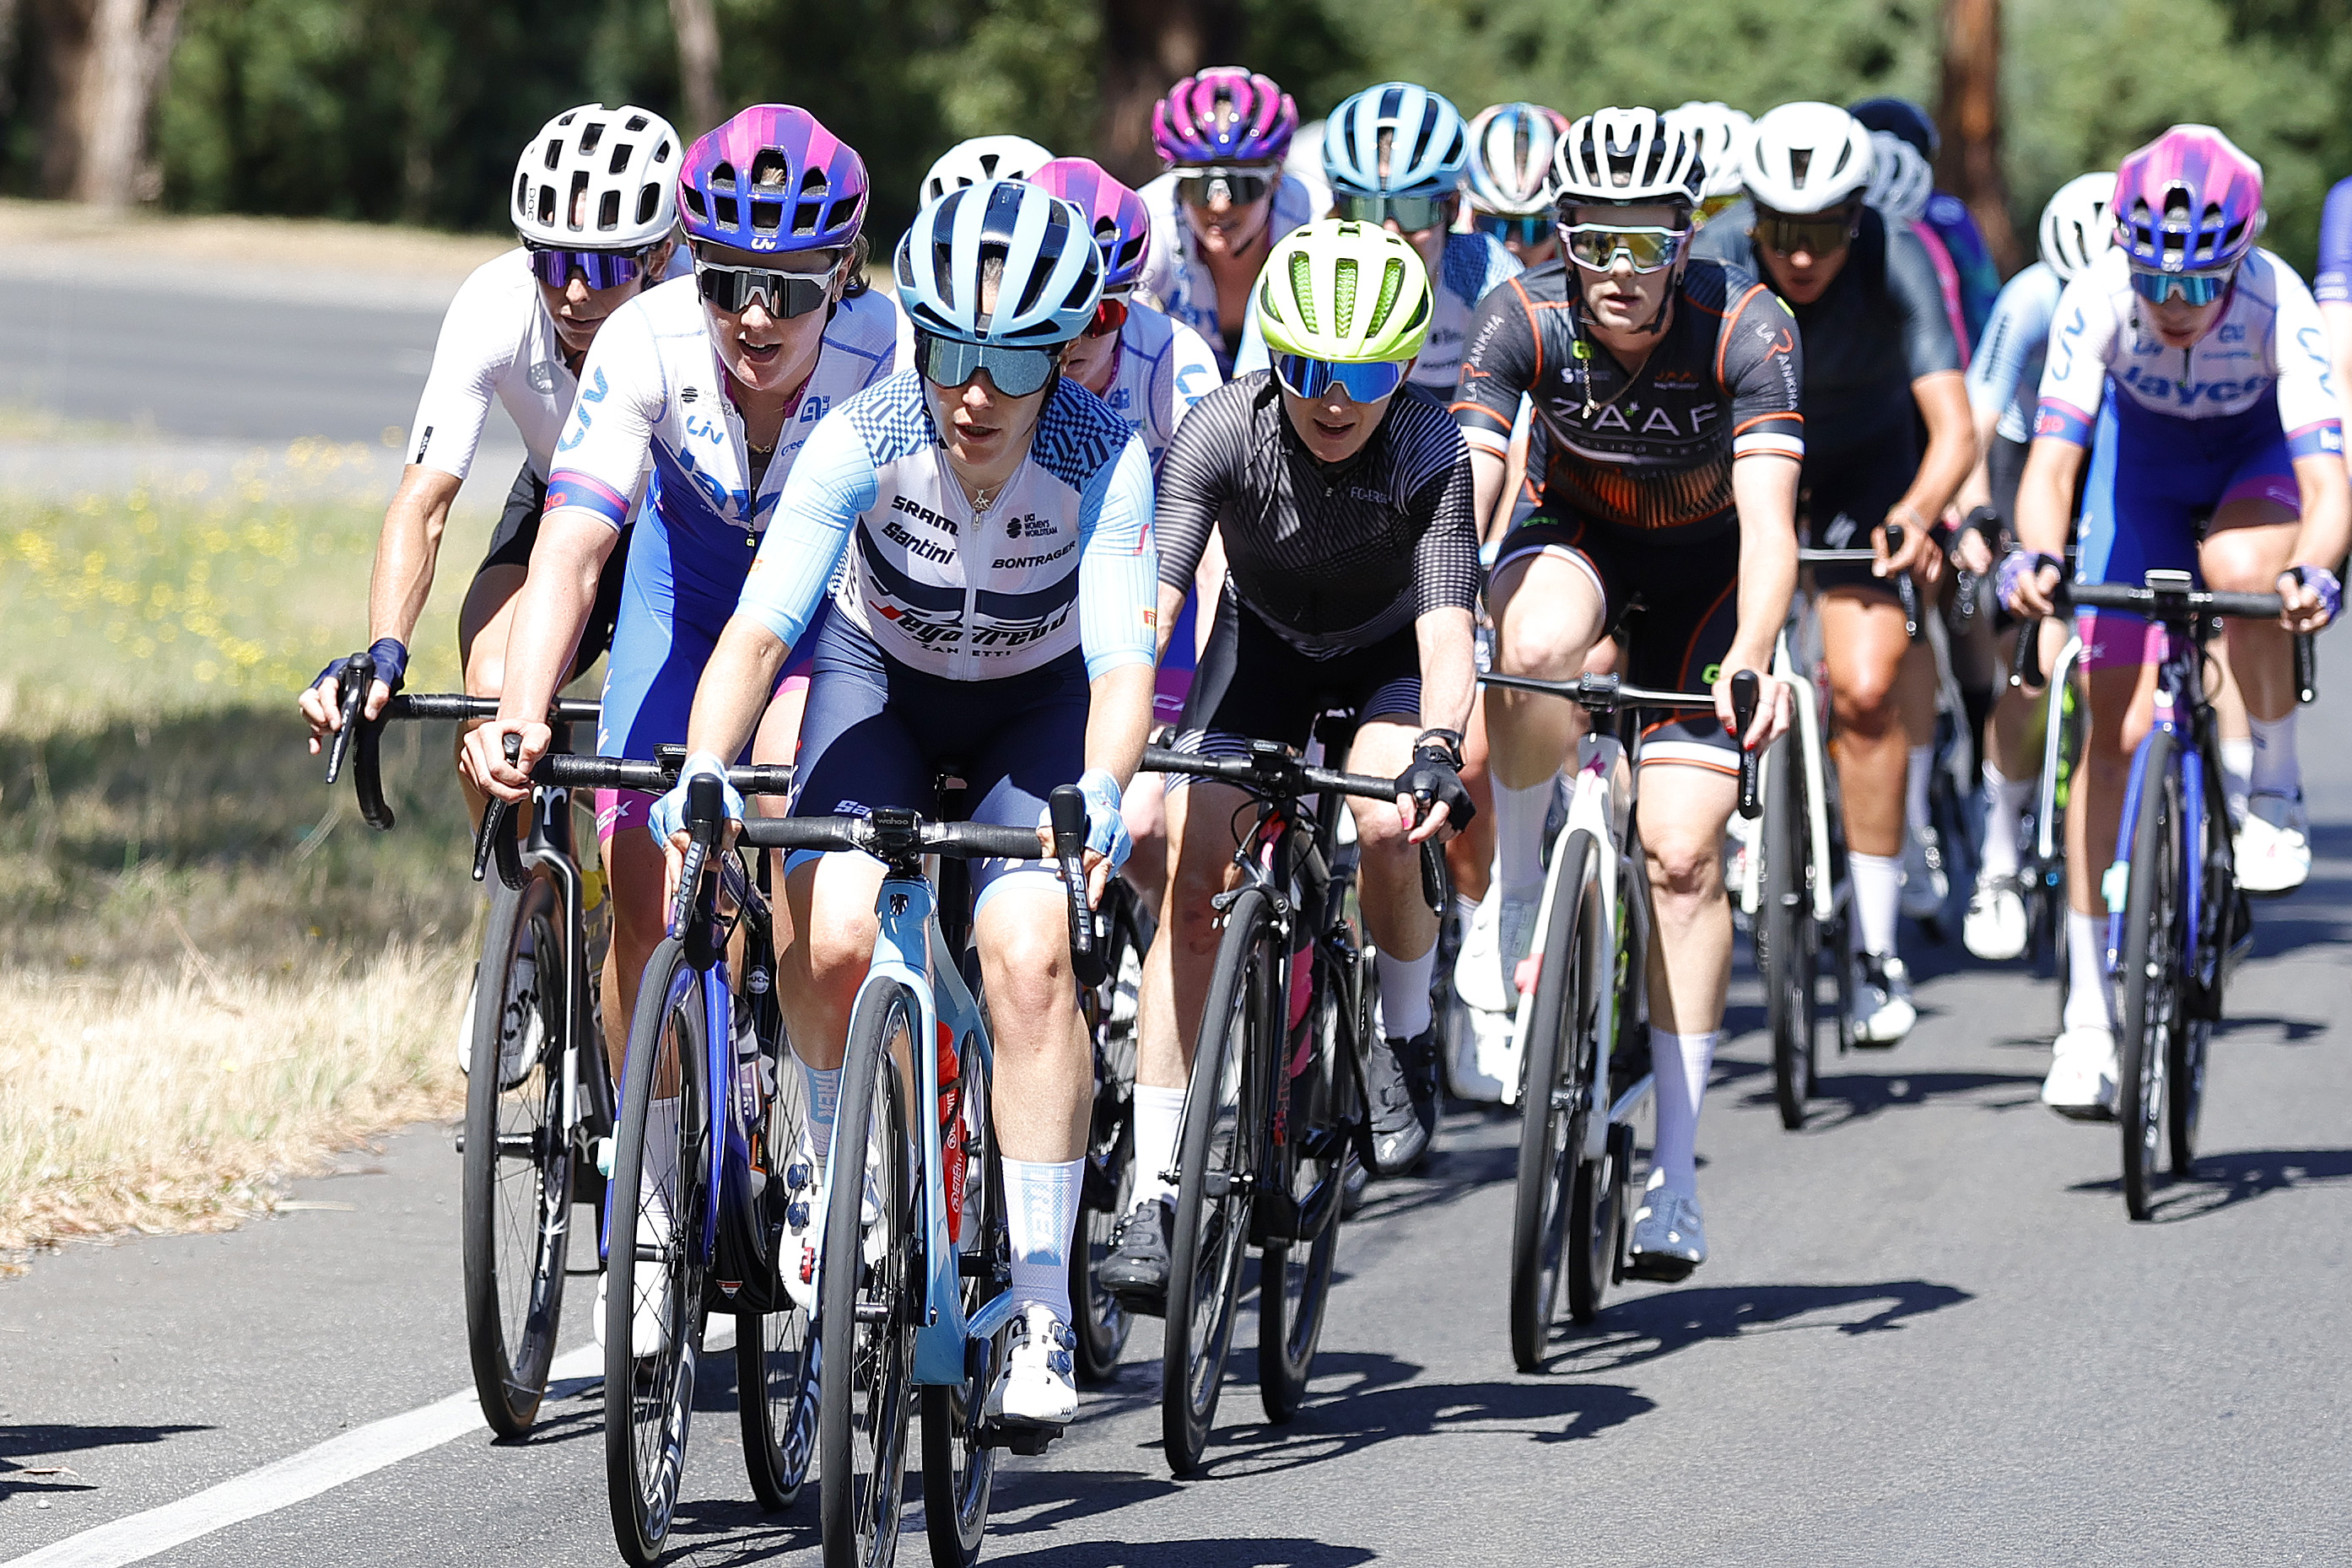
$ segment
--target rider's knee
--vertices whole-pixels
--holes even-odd
[[[1577,674],[1585,650],[1573,618],[1555,606],[1522,594],[1514,601],[1496,632],[1498,667],[1507,672],[1552,678],[1566,678]]]
[[[1407,830],[1393,802],[1359,799],[1349,802],[1361,856],[1368,862],[1391,859],[1415,852],[1417,846],[1412,845]]]
[[[870,908],[839,909],[819,906],[811,913],[810,926],[802,942],[812,982],[821,989],[855,988],[870,966],[878,928]]]
[[[1677,828],[1660,833],[1654,844],[1645,832],[1644,853],[1654,894],[1660,900],[1703,902],[1721,896],[1723,890],[1721,846],[1700,834]]]
[[[1861,666],[1840,672],[1832,680],[1832,704],[1841,727],[1865,738],[1880,736],[1899,720],[1896,695],[1900,670],[1900,661],[1892,661],[1881,667]]]

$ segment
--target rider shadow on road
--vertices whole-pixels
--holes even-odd
[[[2191,1177],[2172,1179],[2151,1205],[2150,1222],[2161,1224],[2198,1219],[2277,1191],[2303,1188],[2352,1178],[2352,1149],[2275,1149],[2199,1154]],[[2073,1192],[2115,1194],[2120,1190],[2120,1176],[2074,1184],[2067,1189]]]
[[[1372,1562],[1381,1554],[1366,1548],[1331,1544],[1304,1539],[1220,1538],[1164,1541],[1143,1543],[1087,1541],[1018,1555],[998,1552],[992,1523],[989,1562],[1031,1568],[1351,1568]]]
[[[1754,1285],[1670,1291],[1623,1299],[1603,1309],[1596,1325],[1588,1331],[1565,1322],[1554,1332],[1563,1346],[1547,1370],[1582,1375],[1620,1372],[1709,1341],[1734,1340],[1765,1333],[1832,1331],[1851,1335],[1901,1330],[1906,1320],[1971,1301],[1974,1293],[1948,1285],[1914,1280],[1871,1284],[1836,1285]]]
[[[216,1430],[207,1425],[173,1425],[89,1427],[63,1424],[0,1425],[0,1501],[16,1492],[57,1493],[97,1490],[68,1466],[26,1462],[58,1455],[89,1453],[123,1446],[159,1443],[182,1434]]]

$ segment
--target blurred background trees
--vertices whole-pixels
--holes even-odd
[[[2273,245],[2307,265],[2322,192],[2352,161],[2352,0],[0,0],[0,189],[99,201],[159,201],[168,209],[305,214],[488,230],[503,225],[505,182],[523,139],[553,110],[587,99],[636,99],[697,127],[749,100],[802,102],[861,150],[876,175],[877,237],[887,239],[910,214],[916,181],[934,153],[964,134],[1014,130],[1139,178],[1152,172],[1149,108],[1171,78],[1200,64],[1242,59],[1282,80],[1311,119],[1352,89],[1391,75],[1429,82],[1469,110],[1521,96],[1574,112],[1608,104],[1719,98],[1756,111],[1789,99],[1897,92],[1941,108],[1948,133],[1942,174],[1990,217],[2004,208],[2029,251],[2034,214],[2054,187],[2184,118],[2217,122],[2263,162],[2272,184]]]

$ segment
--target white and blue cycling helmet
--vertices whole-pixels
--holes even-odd
[[[1469,149],[1466,124],[1455,107],[1443,96],[1412,83],[1389,82],[1369,88],[1343,100],[1328,116],[1322,142],[1325,177],[1334,189],[1380,195],[1436,195],[1453,193],[1460,184]],[[1381,173],[1381,152],[1388,151],[1387,172]]]
[[[1106,266],[1085,214],[1077,206],[1024,181],[998,180],[950,191],[920,212],[896,253],[895,274],[900,303],[917,331],[984,347],[1045,348],[1074,340],[1094,319],[1102,291]],[[992,308],[982,309],[983,285],[992,267],[999,275]]]

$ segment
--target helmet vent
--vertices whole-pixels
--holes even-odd
[[[574,170],[570,186],[566,222],[569,226],[578,230],[585,222],[589,179],[586,170]]]
[[[660,192],[660,186],[656,183],[647,183],[641,186],[635,218],[636,225],[642,225],[651,222],[658,211]]]
[[[617,176],[625,172],[635,146],[625,141],[615,141],[612,146],[612,152],[608,162],[607,172],[609,175]]]
[[[1332,329],[1335,335],[1345,337],[1352,332],[1355,321],[1355,308],[1358,282],[1358,265],[1354,258],[1342,256],[1336,261],[1334,268],[1334,319]]]
[[[1302,327],[1308,334],[1318,334],[1321,329],[1314,318],[1310,259],[1304,251],[1294,251],[1290,258],[1290,295],[1296,302]]]
[[[1405,277],[1403,265],[1401,259],[1391,259],[1384,269],[1379,296],[1374,308],[1371,329],[1376,331],[1388,319],[1404,285]]]
[[[1813,152],[1809,149],[1792,149],[1790,154],[1790,184],[1797,190],[1803,190],[1807,183]]]
[[[599,231],[610,231],[618,228],[621,195],[619,191],[615,189],[604,192],[600,202],[596,226]]]
[[[600,144],[605,122],[593,120],[583,128],[579,143],[579,151],[583,156],[593,154]]]
[[[624,122],[624,129],[633,134],[644,131],[650,122],[644,115],[633,115]]]

